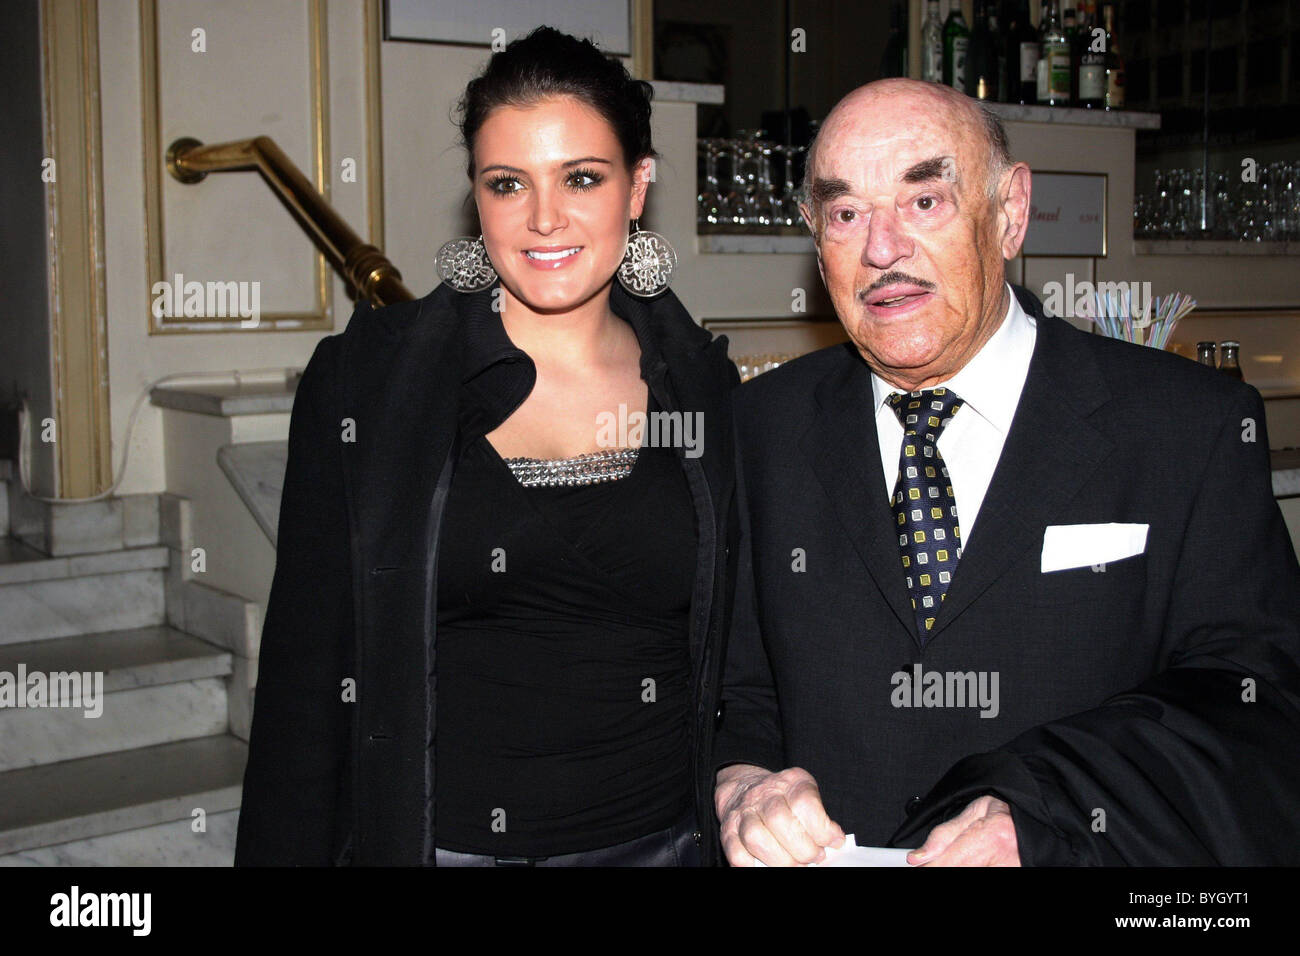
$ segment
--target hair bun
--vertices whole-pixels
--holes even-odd
[[[609,123],[621,145],[625,162],[629,168],[646,157],[658,156],[652,145],[650,121],[654,91],[651,83],[631,77],[619,59],[603,53],[592,41],[578,38],[544,25],[507,45],[506,49],[493,55],[482,72],[469,82],[457,108],[462,144],[468,152],[467,170],[471,180],[474,175],[473,145],[478,132],[492,111],[500,106],[527,106],[552,96],[572,96],[592,107]]]

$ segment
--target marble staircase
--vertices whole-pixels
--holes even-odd
[[[232,861],[260,624],[259,605],[205,584],[190,569],[189,501],[171,494],[131,495],[99,502],[47,504],[28,497],[15,477],[13,462],[0,460],[0,673],[12,693],[7,701],[0,685],[0,865],[229,865]],[[20,674],[82,674],[86,691],[99,691],[71,706],[43,706],[28,693],[20,707],[12,695]]]

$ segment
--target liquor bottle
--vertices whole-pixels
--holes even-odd
[[[922,31],[922,79],[928,82],[943,82],[943,25],[939,18],[939,7],[938,0],[927,0],[927,15]]]
[[[1097,21],[1095,15],[1095,4],[1086,9],[1087,14],[1079,29],[1077,44],[1076,105],[1084,108],[1097,109],[1104,107],[1106,79],[1106,37],[1103,32],[1097,30]]]
[[[1070,58],[1070,89],[1067,105],[1074,105],[1077,100],[1077,93],[1075,88],[1077,59],[1076,55],[1077,29],[1076,10],[1072,7],[1067,7],[1062,12],[1062,31],[1065,36]]]
[[[944,25],[943,83],[964,92],[966,87],[967,59],[970,35],[970,31],[965,22],[961,10],[960,2],[952,2],[948,18]]]
[[[1201,341],[1197,343],[1197,362],[1210,368],[1217,368],[1216,355],[1216,343],[1213,341]]]
[[[1036,63],[1036,88],[1035,103],[1046,103],[1049,97],[1048,66],[1047,51],[1043,42],[1043,36],[1047,29],[1051,18],[1049,6],[1049,0],[1042,0],[1038,34],[1039,57]]]
[[[1106,80],[1104,100],[1104,109],[1109,110],[1123,110],[1125,106],[1125,70],[1123,58],[1119,49],[1114,25],[1115,17],[1114,4],[1108,3],[1103,8],[1105,36],[1106,59],[1105,64]]]
[[[1000,0],[989,0],[987,9],[989,29],[993,50],[992,57],[994,65],[994,83],[988,99],[998,102],[1007,102],[1010,96],[1007,69],[1007,53],[1005,39],[1000,28],[1001,18],[999,14]]]
[[[1010,69],[1013,82],[1008,101],[1031,105],[1037,102],[1036,88],[1037,64],[1040,54],[1038,38],[1031,21],[1029,0],[1018,0],[1017,8],[1009,23],[1009,43],[1008,58],[1014,64]]]
[[[906,0],[893,0],[890,9],[890,31],[882,58],[880,74],[884,77],[906,77],[908,73],[907,56],[908,52],[907,35],[904,25],[905,21]]]
[[[996,100],[998,81],[998,58],[988,11],[988,0],[976,0],[974,27],[971,32],[967,55],[965,91],[970,96],[983,100]]]
[[[1044,5],[1045,15],[1040,29],[1041,55],[1038,67],[1038,100],[1040,105],[1057,106],[1068,106],[1070,90],[1070,68],[1069,45],[1058,20],[1055,0],[1048,0]]]
[[[1225,341],[1220,343],[1221,355],[1219,370],[1224,373],[1240,380],[1244,380],[1244,376],[1240,367],[1238,359],[1239,341]]]

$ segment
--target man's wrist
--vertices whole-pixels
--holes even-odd
[[[723,765],[716,771],[715,778],[716,787],[722,787],[735,781],[754,775],[766,775],[771,772],[758,765],[740,762]]]
[[[750,783],[769,774],[765,768],[756,765],[743,763],[732,763],[719,768],[715,775],[715,808],[720,818],[728,804],[732,803],[738,791],[745,790]]]

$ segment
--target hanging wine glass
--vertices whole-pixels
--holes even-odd
[[[722,200],[718,175],[718,161],[721,151],[720,140],[712,138],[700,140],[699,147],[704,163],[703,188],[697,197],[698,212],[697,220],[700,225],[717,226],[722,220]]]

